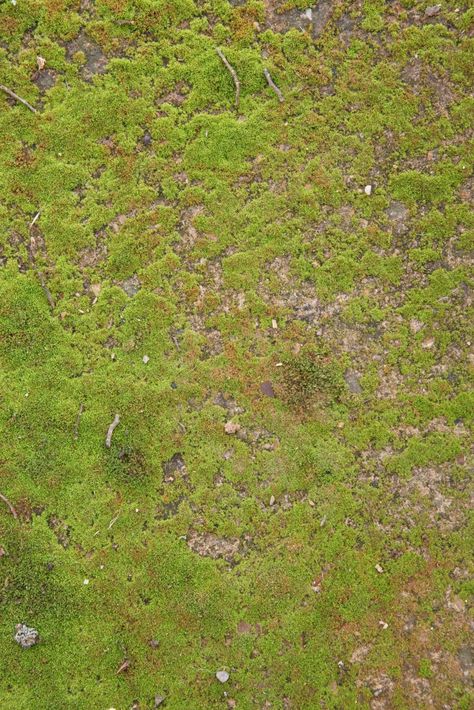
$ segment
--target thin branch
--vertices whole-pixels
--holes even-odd
[[[85,404],[81,403],[79,409],[76,420],[74,431],[74,440],[78,440],[80,422],[84,409],[84,405]]]
[[[1,493],[0,494],[0,500],[2,500],[8,507],[11,513],[15,519],[18,519],[18,515],[14,507],[11,503],[6,496]]]
[[[285,99],[281,91],[275,83],[272,78],[268,69],[265,68],[263,71],[268,84],[273,91],[274,91],[278,98],[280,103],[283,103]]]
[[[117,520],[119,519],[120,515],[120,510],[119,513],[109,522],[108,529],[110,530]]]
[[[240,94],[240,83],[239,79],[235,70],[228,61],[224,54],[220,48],[216,48],[216,51],[221,60],[231,75],[236,89],[235,96],[235,101],[237,110],[239,106]]]
[[[37,109],[34,108],[31,104],[4,85],[0,84],[0,90],[1,90],[12,98],[26,106],[30,110],[34,113],[38,113]]]
[[[112,422],[109,426],[106,437],[105,444],[106,447],[109,448],[111,447],[112,436],[115,429],[118,425],[120,421],[120,417],[119,414],[116,414],[113,421]]]
[[[31,229],[39,218],[41,214],[41,211],[38,211],[35,215],[33,219],[30,223],[28,228]]]

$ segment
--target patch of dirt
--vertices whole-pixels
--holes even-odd
[[[210,557],[214,559],[222,558],[229,562],[233,561],[235,557],[240,551],[241,544],[239,538],[221,538],[211,533],[199,532],[192,530],[188,533],[187,542],[189,548],[201,556]]]
[[[243,413],[245,409],[237,405],[236,401],[229,396],[222,393],[218,393],[213,400],[214,404],[226,410],[232,416]]]
[[[49,517],[47,522],[49,527],[54,533],[59,544],[65,549],[69,546],[70,540],[71,528],[62,520],[53,514]]]
[[[133,276],[125,280],[117,283],[120,287],[129,297],[135,296],[139,291],[141,287],[141,283],[136,275]]]
[[[80,72],[85,80],[91,80],[94,75],[105,73],[107,66],[107,58],[98,45],[89,38],[82,32],[74,39],[66,44],[67,56],[71,61],[76,53],[81,52],[85,55],[85,62],[81,68]]]
[[[265,11],[266,15],[266,25],[276,32],[285,33],[292,29],[310,32],[314,38],[318,38],[323,32],[331,19],[334,9],[334,4],[333,0],[320,0],[316,5],[309,0],[307,9],[294,9],[282,11],[282,3],[274,0],[264,0]]]
[[[186,479],[187,477],[187,471],[184,459],[180,453],[176,453],[167,461],[162,464],[164,476],[163,480],[166,483],[173,483],[177,478]]]
[[[57,73],[50,69],[45,69],[40,71],[36,72],[32,79],[33,83],[37,86],[40,92],[44,93],[55,85],[57,78]]]

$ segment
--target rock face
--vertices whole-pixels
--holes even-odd
[[[29,648],[39,642],[39,634],[37,630],[29,627],[24,624],[18,624],[16,627],[16,632],[14,636],[14,640],[25,649]]]

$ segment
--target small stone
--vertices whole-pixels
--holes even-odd
[[[410,329],[413,334],[417,333],[423,328],[424,324],[424,323],[416,319],[411,319],[410,322]]]
[[[39,642],[39,634],[37,630],[33,628],[29,627],[24,624],[18,624],[16,627],[16,632],[14,636],[14,640],[23,648],[25,649],[29,648]]]
[[[376,564],[375,567],[376,571],[381,574],[381,573],[385,572],[380,564]]]
[[[425,16],[430,17],[437,15],[440,11],[442,7],[440,4],[439,4],[432,6],[428,6],[425,10]]]
[[[149,132],[147,131],[145,131],[144,135],[143,133],[142,141],[143,145],[147,146],[147,147],[151,145],[153,141],[151,136]]]
[[[362,388],[360,384],[358,375],[352,370],[347,370],[344,375],[345,381],[350,391],[355,394],[359,394],[362,393]]]
[[[222,683],[226,683],[229,679],[230,675],[227,671],[221,670],[223,671],[217,671],[216,674],[216,678]]]
[[[421,345],[423,349],[431,349],[433,346],[435,342],[434,338],[432,337],[428,337],[423,341]]]
[[[125,280],[119,284],[124,292],[130,297],[135,296],[139,291],[141,287],[141,283],[136,275],[133,276]]]
[[[162,705],[165,701],[165,696],[160,695],[156,695],[154,699],[154,707],[157,708]]]
[[[261,392],[266,396],[273,398],[275,398],[275,393],[273,389],[272,383],[270,381],[266,381],[262,383],[261,382],[260,388]]]
[[[275,497],[272,495],[270,498],[269,505],[272,506],[274,505],[275,501]]]
[[[303,15],[310,23],[312,20],[312,8],[307,8],[303,14]]]
[[[42,57],[38,55],[36,58],[37,66],[39,71],[43,70],[46,64],[46,60]]]
[[[83,581],[83,585],[87,586],[89,583],[89,579],[84,579]]]
[[[240,424],[233,422],[230,421],[225,423],[224,429],[227,434],[231,435],[235,434],[240,431],[241,427]]]
[[[383,630],[386,630],[388,628],[388,624],[382,620],[380,620],[379,623]]]
[[[364,191],[366,195],[370,196],[372,192],[372,185],[369,184],[365,186]]]
[[[144,364],[147,364],[148,363],[150,359],[148,355],[144,355],[142,359]]]
[[[272,319],[272,327],[275,331],[276,330],[278,329],[278,325],[276,320],[274,319]]]

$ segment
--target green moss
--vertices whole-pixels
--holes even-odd
[[[169,708],[370,707],[379,683],[391,678],[383,701],[400,709],[413,705],[412,678],[429,683],[434,706],[469,707],[458,655],[468,638],[464,604],[472,590],[466,574],[470,540],[467,510],[473,401],[470,391],[469,254],[474,226],[471,205],[472,42],[467,33],[471,13],[462,2],[457,13],[445,3],[433,19],[424,15],[428,2],[406,0],[397,8],[380,0],[312,4],[312,24],[300,16],[309,3],[211,0],[99,0],[90,7],[75,0],[23,3],[0,3],[0,66],[3,83],[37,108],[37,115],[3,91],[0,99],[0,489],[18,516],[0,499],[0,704],[6,708],[152,708],[159,693]],[[36,626],[42,642],[25,651],[12,640],[16,623]],[[219,45],[239,76],[241,92],[237,110],[233,78],[215,50]],[[264,77],[266,67],[285,98],[281,103]],[[117,412],[121,417],[107,449],[106,432]],[[435,665],[440,649],[450,670],[449,679]],[[224,686],[214,676],[222,667],[231,673]]]

